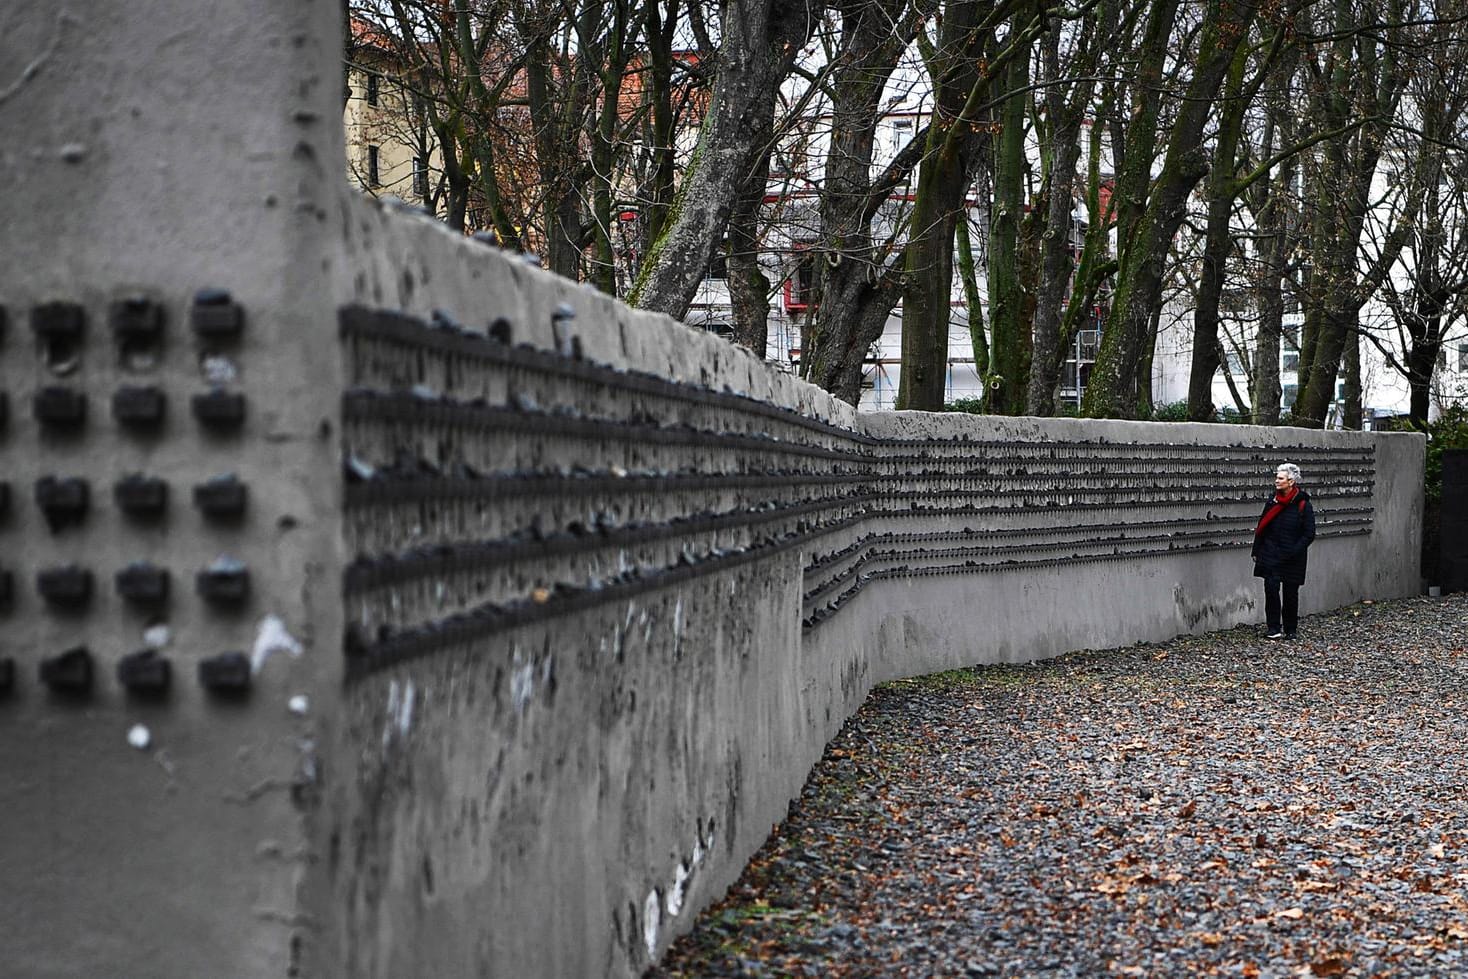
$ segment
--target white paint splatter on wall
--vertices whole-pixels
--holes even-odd
[[[669,890],[665,900],[665,906],[669,916],[676,917],[680,912],[684,902],[686,887],[690,874],[689,866],[681,861],[675,871],[673,885]]]
[[[649,893],[644,903],[643,914],[643,935],[649,959],[656,957],[658,933],[660,922],[660,905],[658,889],[654,888]]]
[[[386,717],[382,737],[383,748],[385,752],[395,740],[405,739],[410,732],[414,713],[417,691],[414,683],[410,679],[401,685],[397,680],[390,680],[388,690],[388,698],[385,713]]]
[[[141,724],[134,724],[127,733],[127,741],[130,746],[141,751],[147,749],[151,744],[151,732],[147,727]]]
[[[535,688],[535,678],[534,663],[523,655],[517,646],[513,653],[510,687],[512,704],[517,711],[523,711],[533,697]]]
[[[397,717],[398,736],[406,738],[411,728],[415,698],[415,685],[410,679],[406,684],[405,690]]]
[[[299,657],[304,651],[302,645],[290,634],[282,620],[274,614],[264,616],[259,624],[251,655],[251,674],[258,674],[268,658],[276,652],[285,652],[294,657]]]
[[[384,726],[382,737],[383,750],[386,751],[392,741],[393,725],[398,713],[400,701],[400,688],[396,679],[389,681],[388,698],[386,708],[387,722]]]

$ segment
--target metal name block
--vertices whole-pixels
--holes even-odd
[[[0,391],[0,430],[7,426],[10,412],[9,407],[9,394],[5,391]]]
[[[57,477],[48,475],[38,480],[35,485],[35,501],[43,513],[51,530],[55,532],[67,526],[79,524],[85,520],[90,504],[90,486],[86,479],[78,477]]]
[[[14,687],[16,671],[14,659],[10,657],[2,657],[0,661],[0,696],[7,695]]]
[[[0,518],[8,513],[10,505],[11,493],[9,482],[0,481]]]
[[[130,694],[140,697],[159,697],[166,694],[171,684],[172,670],[170,661],[151,648],[124,656],[117,664],[116,673],[118,681]]]
[[[248,487],[233,473],[215,477],[193,487],[193,503],[207,518],[226,519],[238,518],[244,513],[248,499]]]
[[[138,429],[153,428],[162,423],[166,410],[166,394],[155,385],[142,386],[124,386],[115,392],[112,399],[112,412],[114,420],[126,427]]]
[[[250,579],[248,569],[241,563],[228,559],[220,559],[196,574],[196,589],[199,595],[211,603],[222,605],[239,605],[247,600],[250,590]]]
[[[84,695],[90,691],[94,674],[94,666],[91,654],[85,646],[78,646],[51,657],[43,659],[39,665],[40,681],[54,692],[77,696]]]
[[[227,652],[200,661],[198,665],[198,674],[200,685],[215,695],[230,696],[242,696],[248,692],[251,684],[251,670],[249,658],[242,652]]]
[[[167,569],[155,566],[147,562],[134,562],[115,574],[115,586],[118,593],[123,599],[131,603],[141,605],[156,605],[167,601],[170,588],[170,575]]]
[[[0,574],[0,612],[7,611],[12,607],[14,596],[14,573],[8,570],[2,570]]]
[[[119,508],[131,517],[155,517],[161,514],[166,508],[168,496],[168,485],[164,480],[139,474],[132,474],[117,481],[113,488],[114,501]]]
[[[146,296],[133,296],[114,302],[109,309],[109,321],[114,336],[121,342],[147,344],[156,342],[163,336],[164,312],[161,305]]]
[[[216,431],[225,431],[236,430],[243,424],[245,417],[245,395],[216,388],[205,394],[195,394],[191,401],[194,418],[202,425]]]
[[[191,311],[191,321],[193,330],[198,337],[211,340],[233,340],[239,337],[244,327],[243,308],[233,300],[229,292],[221,289],[205,289],[196,293]]]
[[[33,307],[30,314],[30,322],[33,333],[44,342],[60,341],[65,342],[76,342],[81,340],[85,329],[85,310],[80,304],[65,302],[53,302]]]
[[[66,386],[52,385],[43,388],[34,395],[33,404],[34,416],[43,427],[55,430],[72,430],[81,428],[86,422],[88,396],[83,392]]]
[[[94,580],[91,570],[75,565],[68,565],[40,570],[37,574],[37,590],[46,602],[52,606],[70,609],[78,609],[88,604],[92,598]]]

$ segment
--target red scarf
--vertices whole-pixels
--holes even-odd
[[[1296,484],[1284,495],[1276,493],[1273,505],[1262,515],[1254,533],[1257,538],[1272,520],[1297,496],[1299,488]]]

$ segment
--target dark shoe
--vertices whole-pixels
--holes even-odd
[[[1297,635],[1294,631],[1285,633],[1283,638],[1288,641],[1292,641],[1297,639]]]
[[[1283,640],[1291,637],[1281,631],[1276,630],[1267,634],[1265,638],[1271,640]]]

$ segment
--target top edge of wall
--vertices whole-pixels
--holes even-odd
[[[685,384],[747,396],[847,428],[857,427],[856,409],[819,388],[786,373],[738,345],[660,314],[636,309],[585,284],[578,284],[540,268],[533,260],[462,235],[409,205],[370,198],[344,187],[342,275],[336,293],[340,302],[404,312],[425,319],[440,317],[475,332],[484,332],[498,318],[509,322],[512,342],[552,351],[573,334],[585,359],[617,368],[647,372]]]

